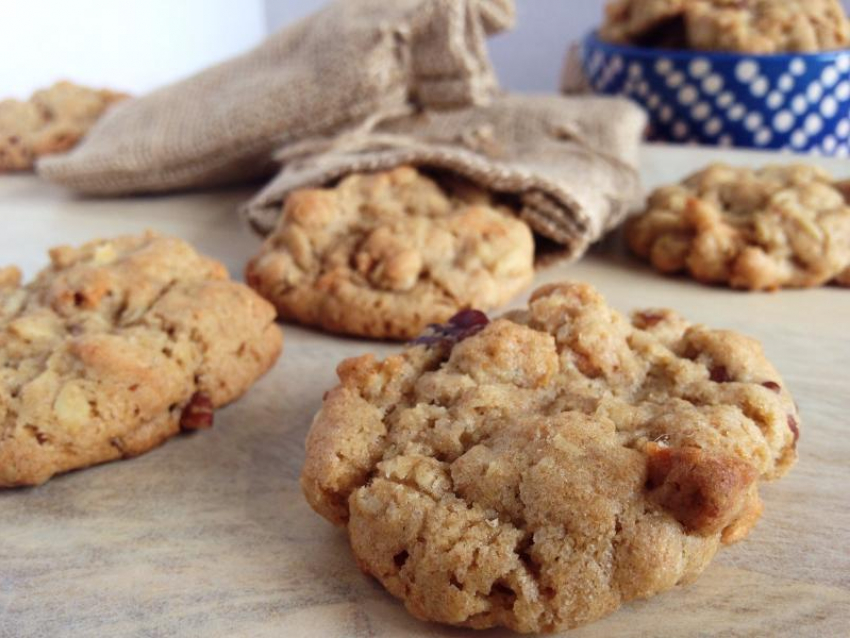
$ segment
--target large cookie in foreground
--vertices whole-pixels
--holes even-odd
[[[329,392],[308,436],[302,487],[311,506],[330,521],[347,527],[356,560],[365,572],[374,576],[418,618],[477,628],[502,625],[524,633],[576,628],[610,613],[629,600],[648,597],[696,579],[721,545],[744,538],[760,516],[759,481],[780,478],[795,462],[799,420],[792,397],[757,342],[737,334],[689,324],[671,311],[639,311],[630,320],[609,308],[593,288],[579,283],[543,287],[533,295],[529,308],[484,325],[486,318],[468,312],[398,355],[379,362],[369,355],[343,362],[338,369],[341,385]]]
[[[802,164],[771,166],[758,170],[715,164],[687,178],[680,184],[659,188],[651,195],[646,211],[626,224],[626,237],[633,251],[663,273],[687,272],[698,281],[754,291],[821,286],[830,282],[846,286],[850,280],[850,189],[846,183],[836,182],[828,173],[814,166]]]
[[[281,317],[334,332],[375,338],[406,339],[417,336],[429,323],[441,323],[463,308],[478,307],[489,309],[502,305],[531,283],[534,273],[534,241],[529,227],[503,208],[495,206],[487,193],[466,183],[441,184],[413,168],[403,167],[386,172],[350,175],[333,188],[299,190],[288,197],[278,227],[265,242],[259,255],[247,266],[246,279],[259,293],[276,305]]]
[[[51,264],[26,286],[20,284],[20,272],[14,268],[0,269],[0,487],[42,484],[57,473],[141,454],[181,431],[211,426],[214,409],[239,397],[275,362],[283,341],[272,307],[247,287],[229,280],[224,266],[197,253],[182,240],[150,234],[94,241],[79,248],[63,247],[50,250]]]

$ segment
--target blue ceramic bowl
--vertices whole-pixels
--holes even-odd
[[[757,55],[691,51],[673,51],[608,44],[591,33],[582,43],[581,52],[584,73],[594,91],[600,94],[625,96],[644,106],[650,117],[650,138],[659,141],[815,152],[836,157],[850,157],[850,50],[811,54]]]

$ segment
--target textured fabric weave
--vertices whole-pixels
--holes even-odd
[[[37,167],[41,176],[81,192],[101,195],[165,191],[238,182],[273,173],[272,152],[283,144],[313,136],[327,134],[377,113],[390,113],[406,106],[437,109],[485,103],[497,87],[485,46],[486,36],[510,26],[514,16],[513,0],[340,0],[273,36],[253,51],[204,71],[192,77],[121,105],[100,121],[72,153],[43,159]]]
[[[353,172],[382,170],[405,164],[437,168],[456,173],[494,191],[518,198],[520,215],[538,233],[564,246],[568,257],[579,257],[593,241],[621,222],[643,197],[637,170],[639,144],[647,120],[642,110],[630,102],[608,98],[502,95],[486,105],[461,109],[415,114],[380,122],[372,121],[334,136],[317,137],[282,149],[277,157],[284,163],[280,173],[242,210],[256,230],[264,234],[274,229],[285,197],[295,189],[325,185]]]

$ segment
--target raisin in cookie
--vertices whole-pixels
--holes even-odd
[[[128,96],[113,91],[91,89],[62,81],[49,88],[35,92],[28,102],[11,99],[0,101],[0,171],[31,170],[36,159],[44,155],[67,151],[77,143],[111,105]]]
[[[246,286],[230,281],[223,265],[197,254],[189,245],[177,239],[151,235],[94,241],[79,248],[61,247],[50,251],[51,265],[24,287],[16,268],[0,269],[0,487],[42,484],[57,473],[141,454],[183,430],[210,426],[214,409],[237,398],[274,363],[281,349],[281,334],[274,322],[274,309]]]
[[[378,338],[405,339],[416,336],[429,323],[442,322],[462,308],[472,306],[490,308],[503,304],[531,282],[534,271],[534,241],[529,227],[505,210],[493,206],[485,193],[467,184],[441,185],[413,168],[403,167],[388,172],[350,175],[334,188],[301,190],[288,196],[277,230],[267,239],[260,254],[249,263],[245,279],[262,295],[274,303],[283,318],[341,333]]]
[[[345,361],[337,368],[342,384],[328,393],[308,436],[301,485],[311,506],[330,521],[347,527],[355,557],[364,571],[375,577],[418,618],[477,628],[501,625],[523,632],[553,631],[578,626],[606,615],[628,600],[648,597],[696,579],[721,545],[745,538],[761,513],[758,482],[781,477],[795,461],[799,422],[793,399],[757,342],[738,334],[690,324],[671,311],[639,311],[630,320],[609,308],[593,288],[578,283],[544,286],[533,295],[528,308],[485,325],[487,319],[467,311],[402,353],[379,362],[371,355]]]
[[[738,0],[617,0],[608,4],[606,21],[600,31],[602,39],[617,43],[667,48],[685,48],[697,50],[714,50],[764,54],[784,52],[812,52],[850,47],[850,23],[839,0],[751,0],[745,3]]]
[[[714,165],[688,178],[681,184],[660,188],[651,195],[646,212],[627,223],[626,236],[633,251],[664,273],[688,272],[700,282],[727,284],[736,288],[756,291],[819,286],[831,281],[844,284],[850,271],[850,204],[847,190],[821,169],[806,165],[771,166],[757,171],[723,165]]]

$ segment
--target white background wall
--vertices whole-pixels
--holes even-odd
[[[139,93],[182,77],[253,46],[267,34],[324,5],[328,0],[0,0],[0,26],[4,30],[0,43],[0,97],[27,94],[62,77],[97,86],[102,85]],[[557,89],[559,72],[568,43],[584,34],[600,21],[605,0],[516,0],[519,18],[517,29],[491,40],[492,57],[505,87],[521,91],[551,91]]]
[[[492,57],[504,86],[517,91],[554,91],[557,87],[561,65],[569,42],[580,37],[600,22],[606,0],[516,0],[518,15],[517,27],[511,31],[496,37],[491,42]],[[269,27],[272,31],[326,4],[327,0],[266,0]]]
[[[265,0],[0,0],[0,99],[10,95],[22,97],[63,77],[94,86],[108,86],[137,93],[145,91],[196,71],[251,47],[266,35]],[[289,0],[286,4],[299,5],[301,0]]]
[[[140,93],[185,76],[253,46],[269,33],[323,6],[328,0],[0,0],[0,24],[4,31],[0,43],[0,96],[22,97],[63,77],[94,86],[107,86]],[[604,0],[517,0],[520,18],[518,30],[493,40],[492,54],[507,87],[519,90],[554,90],[567,41],[597,23]]]

